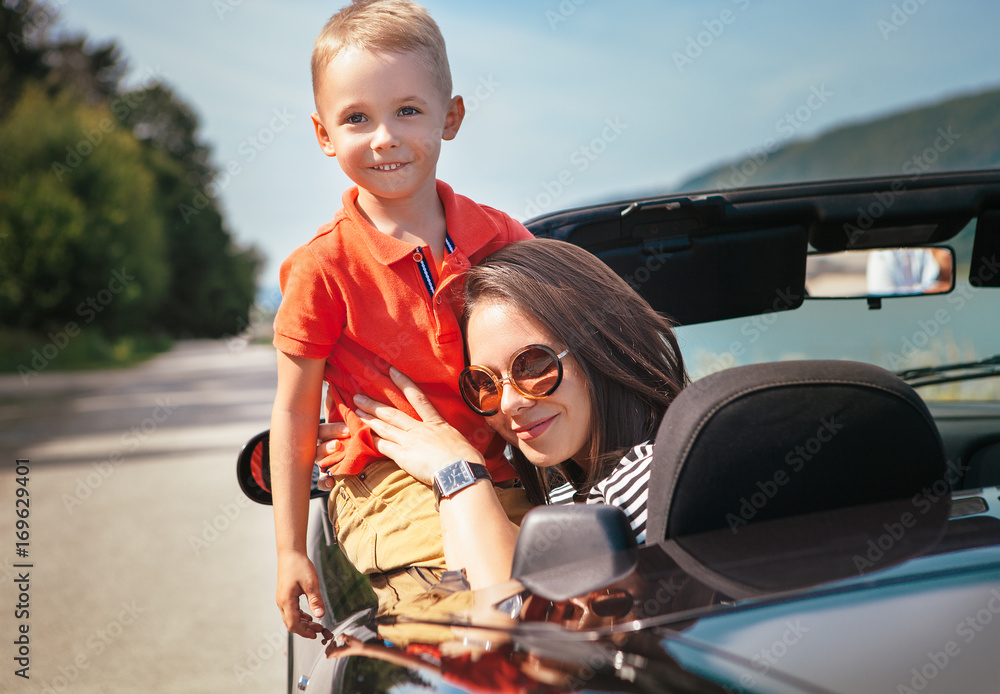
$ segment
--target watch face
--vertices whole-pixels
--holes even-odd
[[[447,496],[456,491],[474,483],[475,479],[470,469],[468,464],[463,461],[459,461],[440,471],[440,482],[443,494]]]

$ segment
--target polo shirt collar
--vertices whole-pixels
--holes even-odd
[[[460,254],[467,258],[496,238],[497,232],[491,219],[470,201],[455,194],[452,188],[438,179],[435,186],[444,208],[447,228]],[[360,233],[373,257],[386,266],[411,256],[414,249],[413,245],[382,233],[369,222],[357,207],[358,189],[355,185],[344,192],[342,202],[345,213]]]

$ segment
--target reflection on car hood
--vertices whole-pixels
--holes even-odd
[[[949,500],[932,503],[925,497],[759,523],[734,532],[727,529],[640,547],[637,571],[622,580],[586,595],[560,602],[540,599],[514,583],[477,594],[476,606],[456,612],[403,614],[377,619],[398,653],[416,659],[434,674],[421,680],[426,688],[471,691],[723,691],[722,684],[731,691],[897,691],[897,684],[919,692],[921,682],[949,683],[945,691],[983,691],[984,683],[997,681],[1000,640],[1000,489],[982,490],[986,512],[949,520]],[[473,672],[489,672],[486,684]],[[384,654],[366,654],[385,663]]]

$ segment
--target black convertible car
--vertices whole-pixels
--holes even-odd
[[[568,240],[597,254],[659,309],[679,322],[678,337],[695,380],[670,407],[657,437],[645,545],[636,547],[620,512],[609,506],[553,506],[534,509],[522,525],[511,583],[477,594],[474,607],[376,619],[372,593],[335,547],[321,492],[317,491],[311,527],[312,557],[326,582],[327,624],[343,645],[337,658],[327,659],[322,644],[296,638],[289,648],[289,691],[336,692],[923,692],[996,693],[1000,681],[1000,170],[786,185],[623,201],[544,216],[527,223],[534,234]],[[267,503],[267,455],[260,436],[245,447],[237,470],[249,497]]]

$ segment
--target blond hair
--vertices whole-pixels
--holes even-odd
[[[452,81],[444,39],[439,28],[426,9],[408,0],[354,0],[331,17],[316,39],[312,57],[312,79],[314,94],[317,94],[322,74],[331,61],[345,49],[358,48],[371,51],[412,52],[419,54],[432,72],[434,80],[446,99],[451,99]]]

